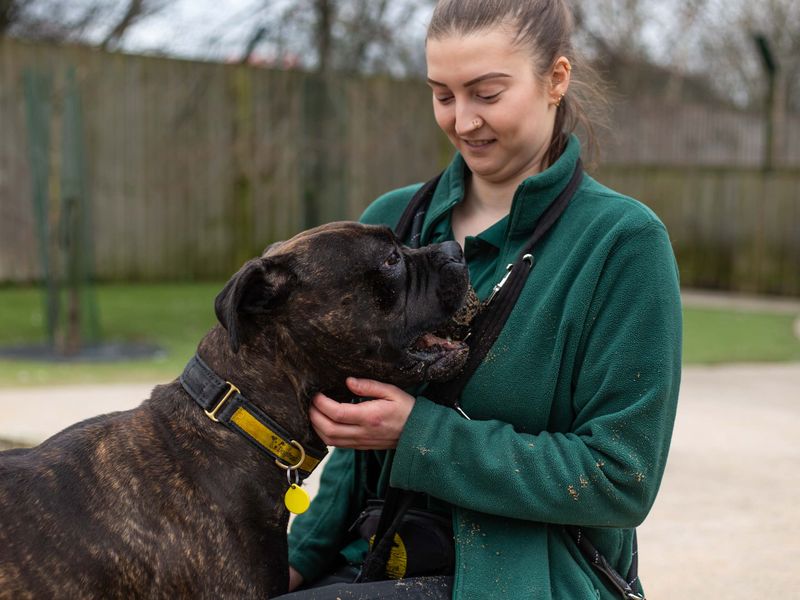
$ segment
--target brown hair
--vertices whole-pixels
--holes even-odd
[[[555,162],[564,150],[570,134],[580,127],[586,139],[589,159],[595,159],[599,150],[595,131],[599,127],[605,127],[608,105],[600,76],[576,53],[571,41],[574,25],[572,13],[565,0],[439,0],[433,13],[427,32],[427,39],[438,39],[452,35],[467,35],[497,26],[509,26],[515,33],[514,43],[526,46],[531,52],[537,77],[543,82],[559,56],[565,56],[572,64],[569,93],[562,100],[557,110],[553,134],[545,159],[545,168]]]

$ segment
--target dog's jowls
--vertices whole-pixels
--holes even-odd
[[[155,388],[150,398],[134,410],[101,416],[73,425],[35,448],[0,452],[0,598],[267,598],[287,590],[286,535],[288,515],[282,499],[288,485],[285,473],[233,431],[210,420],[176,381]],[[348,396],[343,383],[347,376],[367,377],[406,386],[430,379],[448,379],[464,364],[467,346],[425,334],[448,320],[461,305],[469,283],[460,248],[454,242],[413,250],[401,246],[388,228],[334,222],[270,247],[262,256],[247,262],[218,295],[215,307],[219,322],[200,342],[197,354],[221,377],[237,385],[245,397],[290,432],[303,445],[321,444],[308,423],[308,399],[318,389],[344,401]]]

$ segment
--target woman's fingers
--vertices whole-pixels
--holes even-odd
[[[415,402],[414,398],[396,386],[366,379],[347,378],[347,386],[357,395],[375,398],[356,404],[345,404],[337,402],[321,393],[316,394],[313,398],[309,413],[312,424],[322,440],[329,445],[360,449],[384,449],[396,447],[401,433]]]
[[[348,377],[346,383],[349,389],[354,393],[360,396],[374,398],[398,399],[402,396],[408,396],[403,390],[393,385],[384,383],[374,380]]]

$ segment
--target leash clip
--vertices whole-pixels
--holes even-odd
[[[241,393],[239,389],[235,385],[228,381],[226,382],[229,388],[221,400],[217,404],[214,409],[210,411],[204,410],[205,414],[214,422],[219,422],[217,415],[224,403],[235,393]]]
[[[493,288],[491,293],[486,302],[486,307],[492,302],[495,297],[505,284],[511,274],[513,266],[513,263],[509,263],[507,266],[507,271],[505,275]]]
[[[510,263],[506,267],[507,271],[505,275],[494,287],[484,306],[489,306],[495,297],[506,283],[512,272],[515,263]],[[533,255],[528,253],[523,256],[522,260],[528,264],[529,269],[533,266]]]

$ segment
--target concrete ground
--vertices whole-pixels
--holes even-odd
[[[668,466],[656,504],[640,531],[640,572],[650,599],[665,599],[705,597],[731,600],[797,596],[800,585],[800,571],[792,564],[800,552],[800,467],[800,363],[780,365],[738,365],[684,368],[679,408]],[[72,423],[89,416],[134,407],[147,397],[154,384],[0,389],[0,438],[36,443]],[[732,307],[770,309],[800,314],[800,303],[772,303],[757,299],[742,299]],[[708,295],[684,295],[685,303],[717,305],[730,299]],[[317,482],[315,477],[308,486],[312,494]]]

